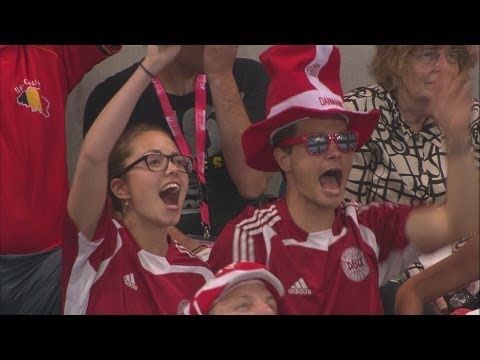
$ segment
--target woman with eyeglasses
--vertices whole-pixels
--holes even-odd
[[[169,64],[178,54],[180,46],[150,45],[147,49],[146,57],[127,82],[106,106],[90,129],[81,148],[75,175],[68,201],[68,211],[63,259],[64,277],[65,314],[181,314],[188,301],[203,284],[213,276],[207,265],[167,235],[167,228],[178,223],[188,187],[188,173],[192,171],[192,159],[182,155],[173,140],[162,130],[152,125],[140,125],[125,129],[135,104],[151,80],[150,76]]]
[[[365,203],[373,201],[381,202],[388,201],[416,206],[422,205],[441,204],[446,201],[447,164],[448,147],[442,129],[432,114],[432,105],[439,91],[440,84],[458,79],[468,79],[470,72],[478,61],[478,46],[458,45],[376,45],[376,51],[370,65],[370,72],[377,84],[356,88],[345,95],[345,107],[359,111],[379,110],[381,114],[378,126],[373,132],[371,140],[354,155],[352,169],[346,189],[345,197]],[[421,271],[427,266],[452,253],[451,246],[427,257],[422,256],[410,266],[409,270],[397,277],[382,288],[382,292],[386,314],[392,314],[395,294],[399,284]],[[472,143],[476,160],[480,160],[480,105],[477,99],[471,99],[470,137],[465,139],[465,143]],[[437,305],[446,310],[448,305],[441,298]],[[425,313],[433,313],[431,306],[426,306]],[[454,309],[453,305],[447,308]]]

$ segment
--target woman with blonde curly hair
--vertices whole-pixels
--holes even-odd
[[[381,113],[379,123],[372,135],[371,140],[354,155],[352,170],[346,190],[346,197],[364,203],[390,201],[402,204],[421,205],[439,204],[446,201],[446,180],[447,176],[446,159],[448,148],[442,130],[432,115],[431,108],[440,87],[460,77],[465,81],[469,80],[471,70],[478,61],[478,45],[378,45],[370,66],[370,73],[377,84],[356,88],[345,95],[345,106],[356,111],[367,111],[378,109]],[[414,263],[406,273],[402,274],[383,288],[385,313],[393,313],[393,303],[395,292],[401,282],[451,254],[454,248],[447,248],[427,257],[420,256],[419,261]],[[476,99],[472,99],[471,118],[470,124],[471,136],[464,142],[472,141],[475,159],[480,160],[480,102]],[[442,297],[436,302],[439,308],[451,311],[460,306],[466,306],[459,301],[449,301],[456,296],[450,294],[445,301]],[[478,286],[469,288],[473,293],[478,293]],[[476,302],[478,308],[478,296]]]

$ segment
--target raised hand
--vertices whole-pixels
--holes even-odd
[[[441,127],[449,145],[457,143],[460,144],[465,142],[467,138],[470,122],[472,103],[472,82],[459,76],[457,77],[448,79],[440,76],[437,84],[438,90],[431,102],[431,111],[432,115]]]
[[[238,49],[238,45],[204,45],[204,70],[207,77],[210,80],[217,76],[222,76],[227,75],[232,73],[233,65],[235,59],[237,55]]]
[[[151,73],[156,74],[161,70],[173,61],[178,55],[181,49],[181,45],[148,45],[147,47],[145,60],[143,60],[143,64]]]

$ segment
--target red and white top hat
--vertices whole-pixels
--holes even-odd
[[[267,118],[252,125],[243,132],[242,139],[242,144],[246,159],[246,163],[254,169],[266,171],[276,171],[280,170],[273,155],[272,137],[277,131],[297,121],[307,117],[316,117],[329,114],[342,114],[348,119],[348,130],[359,132],[358,148],[364,145],[369,139],[378,122],[379,113],[376,109],[368,113],[348,110],[344,108],[343,99],[343,93],[340,81],[340,54],[337,47],[330,45],[274,45],[260,55],[260,59],[270,76],[271,81],[269,86],[266,103]]]
[[[284,289],[282,284],[279,279],[272,274],[265,265],[253,262],[242,261],[231,264],[219,270],[215,275],[215,277],[198,290],[193,299],[186,307],[184,313],[187,315],[205,315],[209,313],[212,308],[227,292],[231,288],[241,283],[248,281],[257,280],[263,282],[277,301],[284,295]]]

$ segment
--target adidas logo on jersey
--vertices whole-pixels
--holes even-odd
[[[301,278],[294,283],[288,290],[288,293],[292,295],[311,295],[311,291],[306,284],[302,276]]]
[[[131,288],[135,290],[138,290],[138,288],[135,282],[134,275],[133,273],[129,273],[131,274],[124,275],[124,281],[125,285],[126,285]]]

